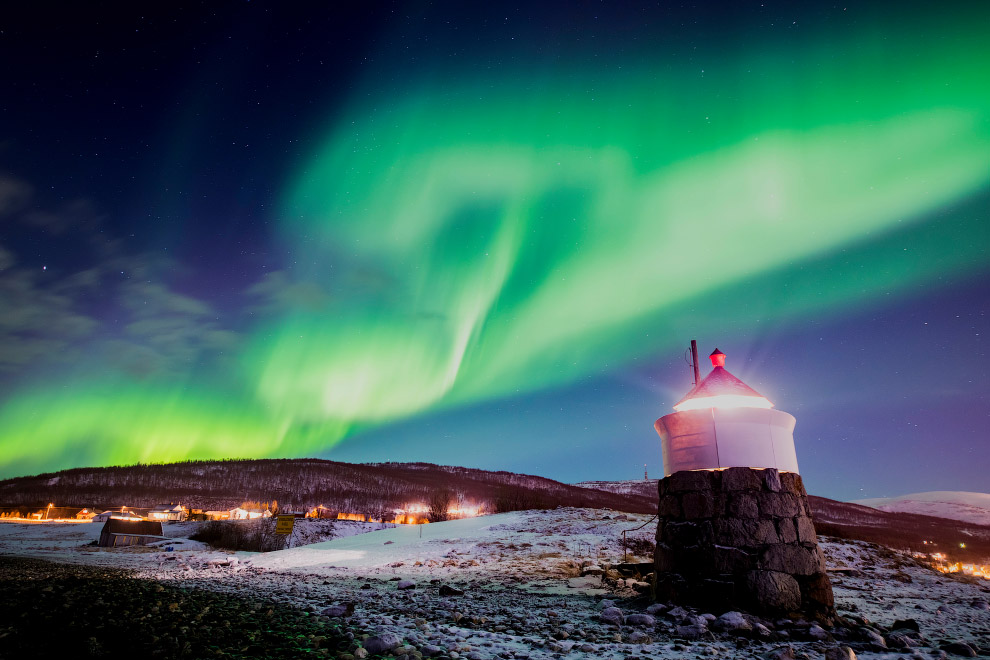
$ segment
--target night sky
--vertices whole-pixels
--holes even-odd
[[[80,466],[227,457],[321,457],[347,461],[422,461],[538,474],[567,482],[663,475],[654,424],[693,384],[683,351],[697,338],[704,357],[717,346],[728,355],[726,367],[795,418],[798,459],[809,492],[842,500],[932,490],[990,491],[990,385],[987,357],[990,258],[990,5],[977,4],[731,2],[686,4],[584,3],[17,3],[0,14],[0,478]]]

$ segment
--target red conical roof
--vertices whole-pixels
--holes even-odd
[[[682,398],[673,408],[679,411],[703,408],[738,407],[772,408],[774,404],[733,375],[724,368],[725,355],[717,349],[710,355],[713,365],[713,371]]]

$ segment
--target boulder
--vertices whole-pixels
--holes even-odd
[[[598,616],[604,622],[613,625],[622,625],[624,618],[622,611],[619,608],[613,607],[605,607]]]
[[[400,638],[395,633],[385,633],[379,635],[370,637],[364,640],[363,647],[369,653],[373,655],[385,655],[402,644]]]
[[[729,611],[718,617],[714,623],[714,628],[729,632],[739,632],[752,630],[753,626],[739,611]]]
[[[416,585],[413,581],[409,580],[399,580],[397,583],[397,590],[403,590],[414,589]]]
[[[848,646],[840,646],[826,650],[825,655],[825,660],[857,660],[857,657],[854,651]]]

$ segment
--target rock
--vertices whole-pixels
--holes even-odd
[[[714,623],[714,627],[719,630],[731,632],[750,631],[753,627],[751,623],[738,611],[731,611],[725,613],[718,617]]]
[[[319,613],[324,616],[337,618],[348,617],[352,616],[355,610],[355,605],[352,601],[334,605],[326,608]]]
[[[857,660],[857,657],[854,651],[848,646],[840,646],[826,650],[825,655],[825,660]]]
[[[648,644],[652,642],[652,640],[648,634],[640,630],[635,630],[629,634],[626,640],[628,643],[635,644]]]
[[[355,649],[353,653],[353,657],[358,660],[362,660],[368,657],[369,653],[365,648],[358,647],[360,648]]]
[[[605,571],[600,566],[596,565],[589,565],[581,570],[581,576],[598,576],[603,575]]]
[[[975,649],[968,644],[962,641],[954,641],[940,646],[940,649],[945,651],[950,654],[957,655],[963,657],[977,657],[978,655]]]
[[[873,649],[886,649],[887,647],[886,640],[878,633],[873,630],[864,628],[860,630],[863,637]]]
[[[794,660],[796,659],[794,647],[789,645],[774,648],[763,656],[764,660]]]
[[[613,625],[621,625],[624,618],[621,609],[614,607],[607,607],[598,615],[603,622]]]
[[[774,632],[761,623],[756,623],[753,627],[753,632],[756,637],[761,638],[765,638],[770,637]]]
[[[936,613],[943,614],[955,614],[956,610],[950,606],[945,604],[939,605],[936,609]]]
[[[692,625],[684,625],[676,626],[675,631],[676,636],[686,639],[697,639],[708,632],[707,626],[694,624]]]
[[[653,615],[660,614],[668,610],[670,606],[666,604],[658,603],[655,603],[646,608],[646,613]]]
[[[807,631],[808,636],[817,641],[825,641],[831,639],[831,635],[820,626],[814,623]]]
[[[679,621],[685,617],[689,615],[689,612],[682,607],[678,606],[673,608],[666,612],[666,616]]]
[[[413,581],[409,580],[399,580],[397,584],[397,590],[403,590],[414,589],[416,585]]]
[[[446,650],[439,646],[432,644],[426,644],[421,647],[422,654],[426,656],[431,657],[442,654]]]
[[[448,585],[441,585],[439,589],[439,596],[460,596],[464,594],[464,590],[457,589]]]
[[[971,606],[976,609],[984,611],[990,611],[990,604],[987,600],[983,599],[976,598],[971,601]]]
[[[648,614],[632,614],[626,617],[625,622],[628,625],[647,626],[651,627],[655,625],[656,621],[654,617]]]
[[[370,637],[363,641],[363,646],[369,654],[378,655],[385,654],[400,646],[401,642],[400,638],[395,633],[385,633],[375,636]]]

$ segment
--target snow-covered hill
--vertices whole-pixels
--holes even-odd
[[[862,499],[853,502],[884,511],[910,513],[952,519],[982,525],[990,525],[990,494],[960,491],[930,491],[932,492],[915,493],[894,497]]]
[[[607,481],[586,481],[573,484],[579,487],[609,492],[622,495],[634,495],[649,498],[658,498],[658,480],[654,479],[645,479],[643,480]]]

